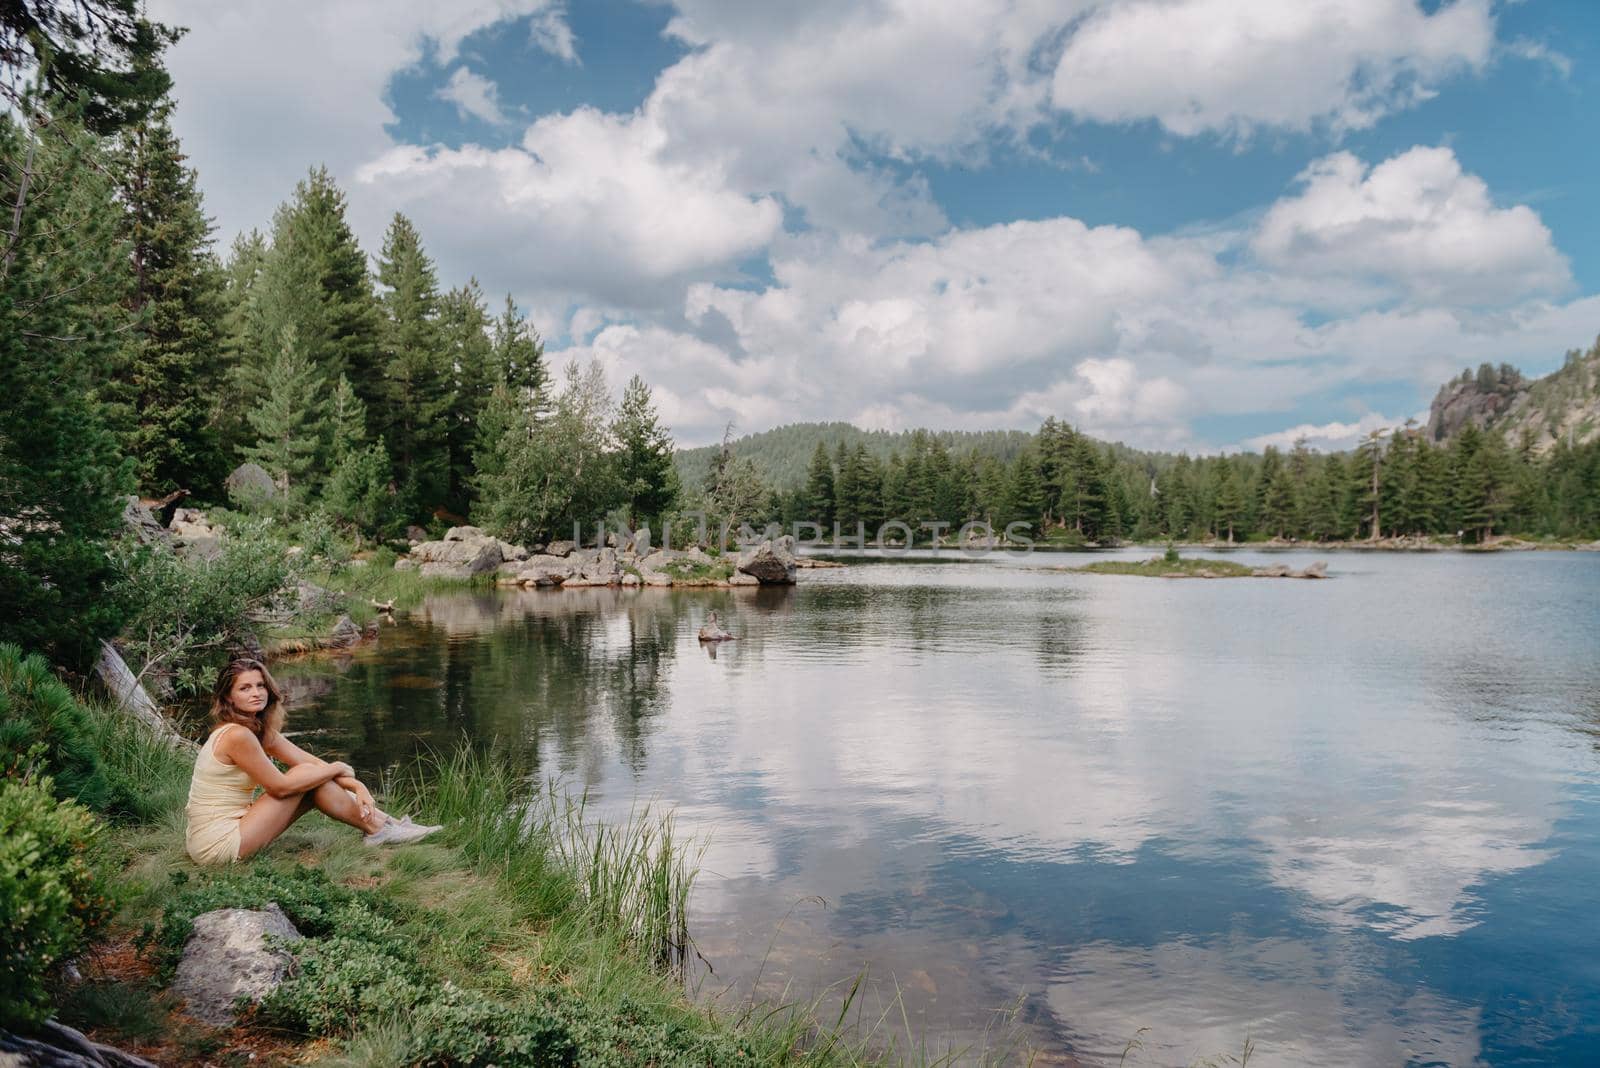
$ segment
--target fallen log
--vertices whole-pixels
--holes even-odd
[[[142,721],[160,738],[176,749],[198,750],[196,743],[182,736],[162,714],[159,708],[127,665],[118,651],[108,642],[102,641],[100,655],[95,666],[96,672],[119,707]]]

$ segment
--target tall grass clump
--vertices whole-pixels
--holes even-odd
[[[464,748],[447,757],[424,756],[401,771],[388,786],[388,795],[399,808],[412,807],[447,826],[453,842],[474,864],[491,871],[529,919],[574,923],[615,939],[625,949],[663,972],[680,973],[690,948],[687,919],[688,896],[697,873],[698,851],[678,837],[671,814],[657,814],[649,806],[633,811],[624,823],[612,824],[591,818],[586,795],[574,797],[554,782],[540,784],[516,774],[495,750],[484,754]]]

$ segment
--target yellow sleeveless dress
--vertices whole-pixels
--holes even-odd
[[[255,799],[257,786],[247,773],[236,766],[221,763],[214,753],[215,743],[224,732],[240,725],[226,724],[212,732],[197,755],[187,805],[186,851],[194,861],[201,864],[223,864],[238,861],[241,839],[240,820]]]

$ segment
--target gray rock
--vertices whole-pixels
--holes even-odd
[[[229,500],[245,509],[258,508],[274,499],[278,494],[278,489],[270,474],[259,465],[247,462],[236,467],[227,477],[224,484]]]
[[[412,524],[406,526],[405,533],[405,537],[408,542],[415,543],[425,542],[428,536],[425,528]]]
[[[359,643],[364,638],[364,632],[348,615],[344,615],[337,621],[328,637],[328,644],[333,648],[349,648]]]
[[[339,605],[340,597],[327,589],[308,582],[302,582],[296,585],[296,611],[302,614],[313,614],[331,611]]]
[[[656,587],[669,587],[673,585],[673,578],[664,572],[656,570],[642,570],[642,578],[645,585]]]
[[[762,584],[760,579],[754,575],[739,571],[735,571],[729,578],[728,583],[731,586],[758,586]]]
[[[409,557],[402,557],[397,559],[394,565],[394,569],[403,571],[416,570],[420,567],[418,561]]]
[[[617,552],[612,547],[596,551],[591,559],[581,566],[580,575],[594,585],[607,585],[620,583],[622,573]]]
[[[568,540],[557,540],[549,543],[544,550],[545,554],[558,557],[567,557],[578,547],[575,542]]]
[[[230,1026],[235,1020],[235,1003],[241,998],[256,1004],[282,982],[292,963],[292,955],[281,945],[267,945],[267,936],[278,942],[297,942],[302,937],[275,902],[260,910],[224,909],[206,913],[194,919],[194,931],[185,946],[171,990],[186,1001],[186,1013],[203,1023],[219,1027]]]
[[[624,587],[638,587],[641,583],[641,579],[639,575],[633,572],[625,572],[622,577],[621,584]]]
[[[135,535],[142,544],[150,545],[155,544],[171,545],[172,535],[158,520],[151,509],[140,501],[137,496],[128,495],[122,517],[125,524]]]
[[[423,574],[429,574],[428,565],[440,564],[463,569],[456,577],[470,577],[494,570],[503,562],[498,541],[491,539],[474,541],[447,541],[425,542],[413,547],[411,551],[411,558],[423,565]],[[433,574],[456,574],[436,570]]]
[[[793,584],[796,580],[797,567],[793,551],[792,537],[784,536],[777,539],[763,541],[758,545],[740,553],[735,564],[735,571],[753,576],[765,585]]]
[[[493,540],[480,528],[473,526],[451,527],[444,536],[444,542],[480,542],[486,540]]]
[[[1257,568],[1252,571],[1252,577],[1275,578],[1282,578],[1291,576],[1291,569],[1286,565],[1273,565],[1265,568]]]
[[[496,541],[503,560],[515,562],[527,560],[531,554],[527,548],[502,541]]]
[[[1327,578],[1327,563],[1324,561],[1317,561],[1298,573],[1295,577],[1306,579],[1323,579]]]

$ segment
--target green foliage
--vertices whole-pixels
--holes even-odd
[[[347,562],[351,556],[351,548],[340,536],[329,514],[318,508],[304,516],[290,533],[290,537],[301,546],[303,553],[302,559],[310,563],[330,568],[337,567]]]
[[[295,577],[282,542],[268,535],[265,522],[235,519],[214,559],[188,557],[160,548],[143,547],[125,539],[113,553],[118,575],[115,593],[130,609],[124,644],[132,665],[145,676],[168,680],[178,693],[205,693],[221,662],[251,628],[251,615],[267,608]]]
[[[434,266],[422,249],[419,235],[407,217],[396,213],[385,236],[378,274],[386,316],[380,342],[382,376],[376,402],[369,401],[369,413],[387,441],[392,456],[403,508],[407,515],[419,515],[443,502],[449,481],[448,416],[451,406],[451,371],[439,322],[439,299]]]
[[[120,622],[116,605],[102,595],[110,573],[104,543],[119,526],[124,494],[132,488],[131,465],[119,454],[102,391],[121,361],[129,317],[122,304],[128,289],[125,247],[117,238],[119,220],[99,145],[59,116],[48,138],[35,137],[6,115],[0,117],[0,187],[16,189],[24,170],[32,171],[32,189],[0,260],[0,395],[5,398],[6,416],[0,440],[0,638],[44,653],[56,662],[82,669],[94,658],[98,640],[115,632]]]
[[[75,3],[15,2],[0,6],[0,56],[19,71],[40,70],[44,90],[51,99],[68,102],[81,101],[82,121],[97,133],[106,134],[142,118],[169,90],[172,80],[160,62],[161,54],[183,31],[144,18],[138,0],[81,0]],[[4,94],[8,108],[24,104],[15,94],[8,77]]]
[[[96,853],[100,829],[92,814],[80,805],[56,800],[49,780],[0,780],[0,1027],[14,1028],[43,1020],[50,1014],[46,984],[56,964],[79,953],[111,916],[112,907],[106,891],[106,877]]]
[[[265,375],[266,388],[262,397],[250,408],[246,420],[256,436],[255,443],[242,451],[245,457],[260,464],[271,475],[284,501],[304,500],[321,468],[319,462],[329,430],[325,380],[308,356],[297,329],[290,324],[282,329]]]
[[[15,645],[0,642],[0,774],[9,777],[37,774],[50,775],[61,798],[76,800],[97,811],[106,811],[112,799],[112,789],[100,759],[94,727],[84,709],[39,655],[27,655]]]
[[[575,523],[592,524],[622,503],[608,446],[612,402],[600,367],[596,363],[583,370],[574,362],[567,367],[564,384],[548,414],[536,414],[534,400],[508,386],[499,386],[483,418],[499,435],[480,438],[477,522],[509,541],[527,543],[569,536]]]
[[[183,154],[170,125],[171,102],[164,102],[144,121],[122,133],[112,160],[123,208],[123,235],[130,249],[134,285],[128,303],[138,322],[127,363],[118,376],[119,391],[132,407],[132,426],[124,450],[137,459],[140,486],[157,495],[182,486],[202,493],[218,486],[227,472],[220,449],[213,413],[222,380],[221,347],[224,277],[210,249],[211,224],[203,212],[194,172],[183,165]]]
[[[452,376],[446,425],[446,441],[449,457],[449,482],[446,504],[451,511],[466,515],[471,501],[472,455],[478,419],[498,379],[489,332],[488,312],[481,289],[474,277],[465,286],[450,290],[440,301],[439,325],[444,364]]]
[[[673,461],[672,439],[653,408],[649,387],[635,374],[627,384],[610,432],[615,443],[614,463],[619,495],[630,529],[642,522],[656,519],[675,504],[679,493],[679,485]]]

